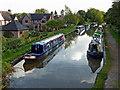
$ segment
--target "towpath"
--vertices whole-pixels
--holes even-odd
[[[118,83],[119,81],[118,77],[120,77],[120,65],[118,65],[118,59],[119,61],[118,56],[120,56],[118,51],[120,51],[120,47],[119,49],[118,45],[115,40],[112,36],[109,30],[108,29],[108,25],[106,28],[106,36],[109,52],[110,50],[111,60],[111,67],[109,72],[108,73],[108,77],[106,81],[105,80],[104,88],[116,88],[117,87],[118,89],[118,86],[120,90],[120,87]]]

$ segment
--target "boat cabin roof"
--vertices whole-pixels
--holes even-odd
[[[78,26],[76,27],[85,27],[82,25]]]
[[[43,45],[59,37],[63,35],[63,33],[62,33],[55,35],[49,38],[43,40],[35,43],[31,45],[39,45],[37,44],[42,45]]]
[[[100,43],[98,41],[94,40],[93,41],[92,39],[91,44],[98,45]]]

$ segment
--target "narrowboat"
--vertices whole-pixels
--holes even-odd
[[[85,25],[85,30],[89,30],[90,28],[90,24],[85,24],[84,27]]]
[[[103,58],[103,50],[102,43],[99,43],[99,41],[94,39],[90,42],[89,47],[87,51],[87,56],[90,57],[98,59],[99,58]]]
[[[33,45],[32,43],[31,51],[30,52],[25,54],[24,57],[25,60],[33,60],[40,59],[41,56],[45,54],[48,54],[51,50],[52,52],[52,49],[58,46],[63,43],[65,39],[64,34],[60,33],[60,34],[55,35],[49,38],[43,40],[35,43]]]
[[[96,27],[98,24],[96,22],[92,22],[91,26],[94,27]]]
[[[93,38],[95,38],[100,42],[102,42],[103,38],[103,34],[102,29],[98,27],[93,35]]]
[[[40,60],[33,60],[35,61],[31,60],[26,60],[23,65],[25,72],[26,72],[35,68],[39,68],[37,69],[44,68],[55,56],[56,55],[57,55],[60,50],[62,50],[64,45],[62,44],[63,45],[58,45],[60,46],[55,48],[49,53],[51,54],[46,55],[45,54],[43,58],[42,56]]]
[[[85,29],[84,25],[80,25],[82,26],[77,26],[75,32],[80,35],[81,33],[85,31]]]

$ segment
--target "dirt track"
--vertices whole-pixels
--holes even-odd
[[[110,70],[108,74],[108,79],[105,81],[104,88],[118,88],[119,87],[120,88],[119,84],[118,86],[118,81],[120,81],[118,78],[119,75],[120,77],[120,65],[119,67],[118,62],[119,58],[118,60],[119,53],[118,52],[120,49],[118,46],[118,45],[112,36],[109,30],[108,31],[108,26],[106,29],[106,36],[107,42],[111,57],[111,66]]]

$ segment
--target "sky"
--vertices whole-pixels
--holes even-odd
[[[7,11],[8,9],[12,10],[12,13],[24,13],[22,12],[29,13],[34,13],[36,9],[39,9],[44,8],[48,10],[50,14],[51,11],[55,12],[54,11],[56,10],[59,15],[61,13],[59,12],[63,9],[65,9],[65,5],[66,5],[71,9],[73,13],[75,13],[79,10],[85,10],[87,12],[88,9],[93,8],[99,9],[100,11],[104,11],[106,12],[110,7],[111,9],[112,3],[113,0],[0,0],[0,11]]]

